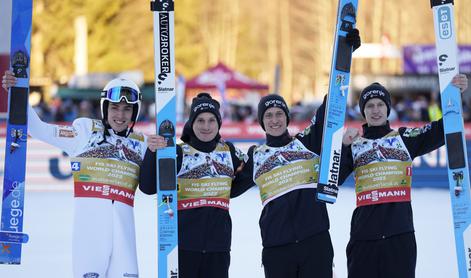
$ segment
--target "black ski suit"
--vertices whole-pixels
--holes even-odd
[[[388,203],[360,206],[354,210],[351,221],[351,236],[347,248],[348,278],[415,278],[416,255],[417,255],[411,203],[407,202]],[[443,121],[439,120],[431,123],[421,128],[410,128],[402,127],[398,129],[399,134],[412,159],[437,149],[444,144]],[[363,125],[363,137],[367,139],[379,139],[389,134],[392,130],[387,122],[384,126],[368,127],[367,124]],[[349,146],[341,165],[341,175],[345,176],[354,170],[352,150]]]

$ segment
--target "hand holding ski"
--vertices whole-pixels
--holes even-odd
[[[447,153],[448,174],[454,224],[455,242],[458,264],[459,278],[471,277],[471,262],[469,258],[471,257],[471,203],[470,184],[467,154],[464,133],[464,127],[462,111],[462,104],[460,92],[467,88],[467,80],[465,76],[458,75],[458,60],[456,38],[456,33],[454,29],[454,13],[453,0],[431,0],[431,4],[433,12],[436,42],[437,61],[441,98],[441,104],[443,116],[444,133]]]
[[[163,136],[155,135],[148,135],[147,142],[148,147],[150,151],[155,152],[158,150],[163,149],[168,146],[168,139],[164,138]]]
[[[334,52],[332,58],[332,62],[328,94],[324,122],[322,144],[320,167],[319,180],[317,188],[317,199],[322,202],[333,203],[336,201],[338,190],[338,185],[340,170],[340,163],[342,144],[342,136],[345,118],[346,108],[350,77],[350,72],[352,53],[361,43],[359,37],[358,30],[355,30],[358,0],[340,0],[338,8],[336,31],[334,37]]]
[[[17,82],[17,80],[12,71],[7,70],[4,74],[2,80],[2,88],[8,92],[9,88],[15,86]]]
[[[158,278],[178,278],[178,226],[176,160],[176,105],[174,47],[174,0],[160,0],[151,2],[151,9],[154,14],[154,47],[155,71],[156,128],[158,135],[165,139],[164,147],[157,150],[157,175],[158,229]],[[150,146],[155,149],[159,143],[157,138],[154,146]]]
[[[2,86],[5,88],[11,80],[15,81],[15,86],[9,88],[10,91],[8,105],[8,117],[6,134],[5,157],[1,221],[3,236],[7,237],[10,232],[17,233],[22,233],[23,229],[26,153],[27,143],[27,113],[29,90],[30,64],[30,40],[32,25],[32,0],[12,1],[12,14],[11,37],[10,60],[10,68],[16,78],[7,78],[2,81]],[[21,264],[22,241],[20,236],[17,243],[2,244],[5,249],[8,245],[8,250],[0,252],[0,263],[11,264]]]

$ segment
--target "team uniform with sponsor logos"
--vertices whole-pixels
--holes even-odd
[[[142,135],[131,133],[127,137],[116,135],[113,130],[109,130],[110,134],[103,141],[104,127],[101,121],[84,118],[80,118],[74,121],[72,126],[63,126],[48,124],[41,121],[34,110],[30,108],[28,122],[29,133],[32,137],[57,147],[65,152],[70,156],[74,182],[74,218],[73,241],[73,269],[74,277],[99,277],[138,277],[138,272],[133,210],[134,194],[139,182],[140,167],[147,147],[146,138]]]
[[[444,144],[443,123],[440,119],[421,128],[409,128],[401,127],[396,131],[391,129],[389,125],[368,127],[367,124],[363,125],[363,136],[356,139],[348,149],[342,162],[341,169],[341,175],[345,176],[354,171],[355,179],[356,201],[357,207],[353,213],[351,224],[351,236],[347,249],[348,268],[349,278],[387,277],[415,277],[416,249],[411,202],[412,161],[415,157],[420,156],[436,149]]]
[[[236,173],[236,169],[243,163],[244,154],[230,143],[219,139],[219,136],[211,142],[201,142],[193,135],[189,142],[177,145],[178,206],[179,212],[178,218],[179,262],[179,278],[194,278],[198,277],[211,278],[221,278],[228,277],[228,272],[230,261],[230,253],[232,222],[229,213],[230,199],[240,195],[253,185],[247,177],[243,182]],[[156,189],[155,183],[156,177],[155,171],[146,171],[141,173],[141,182],[139,187],[145,194],[156,194]],[[145,168],[156,169],[156,154],[148,150],[144,159]]]
[[[289,135],[288,131],[279,136],[266,135],[266,143],[260,146],[252,146],[248,152],[249,159],[243,169],[243,175],[250,175],[258,186],[263,207],[259,222],[263,247],[262,259],[266,278],[332,277],[333,250],[329,232],[329,220],[325,203],[316,202],[316,191],[319,167],[319,155],[321,147],[325,102],[318,109],[314,123],[302,133],[293,137]]]

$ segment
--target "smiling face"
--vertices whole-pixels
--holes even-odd
[[[193,124],[192,128],[194,133],[199,140],[203,142],[210,142],[215,138],[218,133],[219,127],[218,122],[216,117],[213,113],[207,112],[203,112],[197,116]]]
[[[369,127],[370,126],[381,126],[387,123],[387,107],[386,103],[382,100],[378,98],[373,98],[369,100],[365,103],[364,109],[364,113],[366,121]]]
[[[133,105],[123,101],[118,103],[109,102],[107,114],[108,115],[107,120],[112,129],[116,132],[120,132],[126,130],[131,122],[133,111]]]
[[[287,118],[285,113],[281,108],[277,107],[272,107],[268,109],[267,109],[263,115],[263,124],[265,128],[266,133],[272,136],[279,136],[283,134],[286,130],[287,128]]]

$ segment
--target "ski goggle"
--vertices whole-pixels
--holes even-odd
[[[136,90],[132,88],[128,87],[114,87],[106,91],[102,91],[102,93],[101,97],[106,99],[112,102],[119,102],[124,98],[127,103],[132,104],[138,103],[141,99],[141,94]]]

